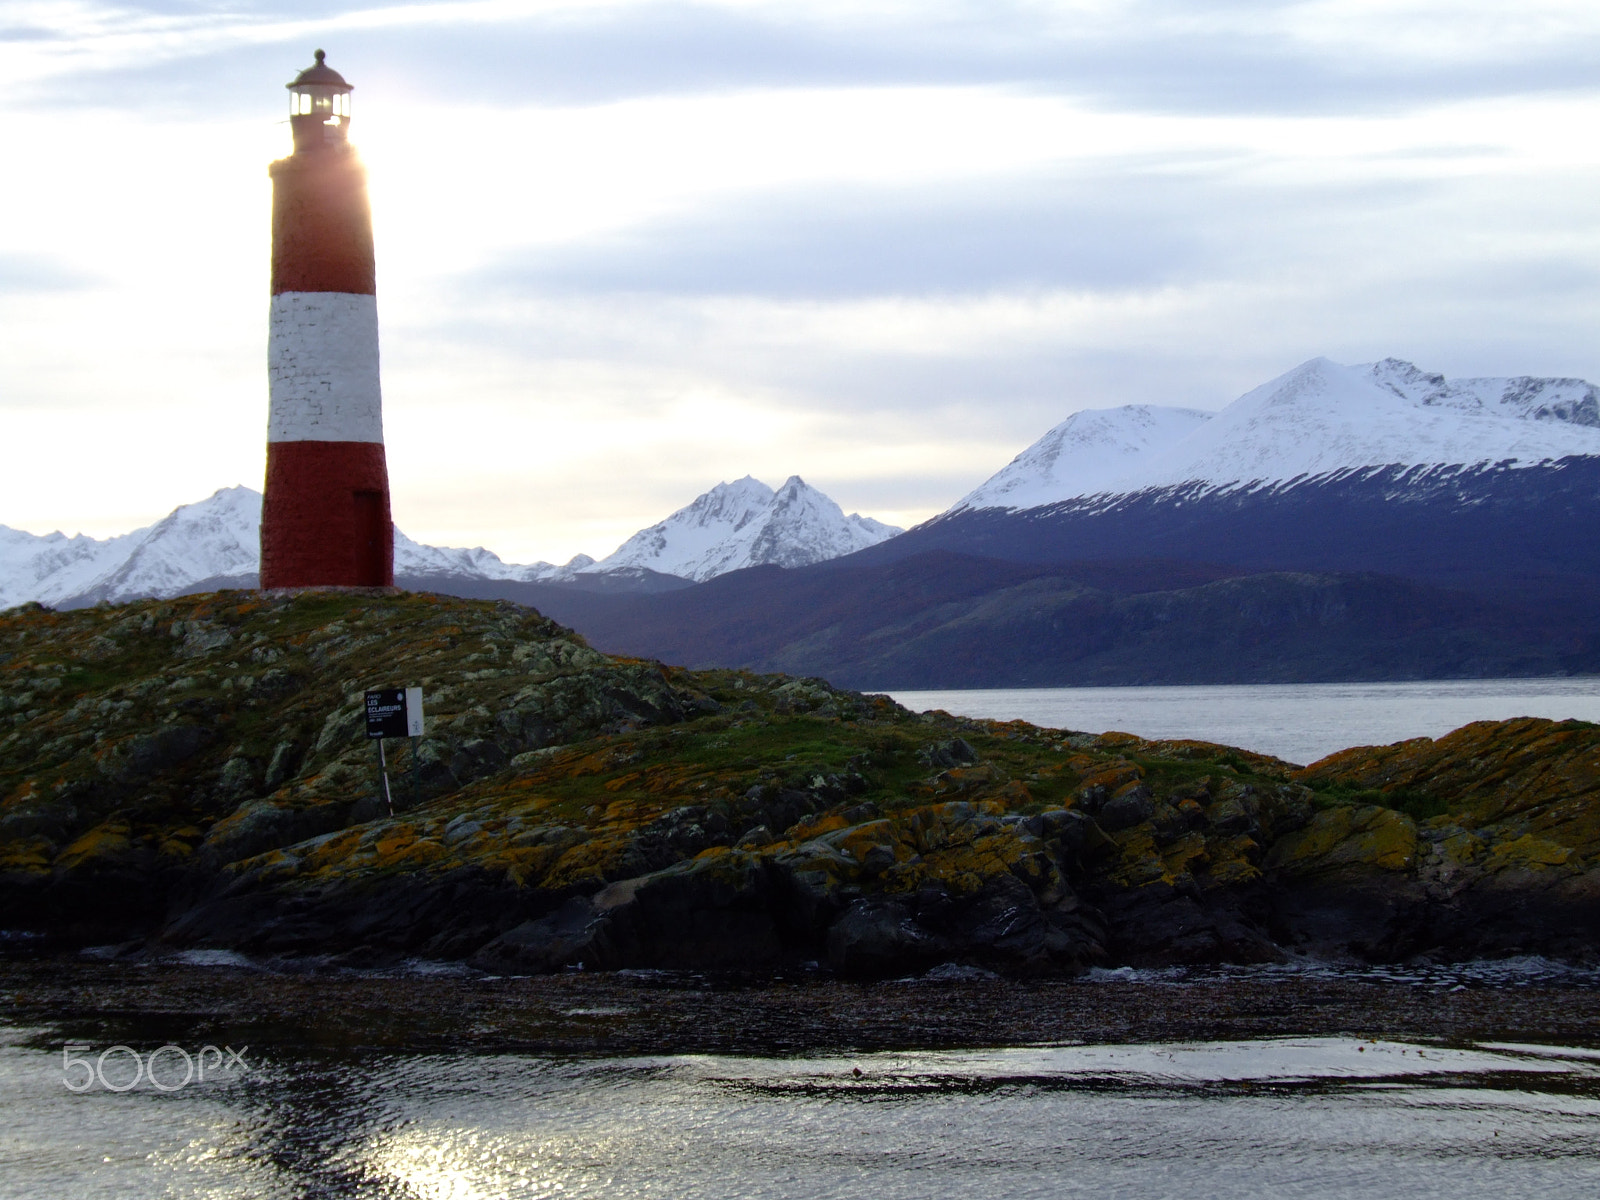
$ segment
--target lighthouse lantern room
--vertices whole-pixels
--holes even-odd
[[[317,49],[314,65],[301,72],[294,81],[286,85],[290,92],[290,112],[294,143],[297,151],[320,144],[345,141],[351,114],[351,93],[353,89],[338,72],[326,66],[324,50]]]
[[[268,352],[269,400],[268,452],[261,530],[261,587],[268,588],[392,586],[393,534],[383,436],[373,238],[365,171],[348,138],[351,87],[317,50],[315,63],[289,84],[294,153],[273,163],[272,282]]]

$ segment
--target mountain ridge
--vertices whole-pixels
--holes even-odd
[[[891,540],[786,576],[734,573],[685,592],[602,604],[552,596],[562,617],[603,648],[670,658],[687,663],[789,671],[860,687],[984,687],[1162,683],[1225,683],[1559,675],[1600,671],[1600,625],[1591,614],[1600,583],[1600,412],[1594,386],[1580,380],[1525,377],[1452,381],[1393,359],[1353,368],[1316,359],[1256,389],[1219,414],[1138,406],[1074,414],[950,509]],[[1132,562],[1144,562],[1138,587],[1126,582]]]
[[[1475,465],[1510,461],[1522,467],[1579,455],[1600,455],[1600,390],[1580,379],[1528,376],[1451,380],[1395,358],[1348,367],[1317,357],[1250,391],[1215,413],[1148,405],[1080,410],[1055,427],[940,516],[987,508],[1021,511],[1097,496],[1127,495],[1194,484],[1227,489],[1337,476],[1344,471],[1395,466]]]
[[[713,667],[779,671],[861,689],[1048,687],[1281,683],[1568,675],[1600,669],[1600,636],[1556,610],[1536,611],[1503,599],[1398,576],[1358,571],[1259,571],[1181,560],[1009,561],[935,548],[885,562],[854,557],[787,571],[770,565],[732,573],[674,593],[606,599],[539,588],[521,599],[576,629],[604,652],[657,657],[696,669]]]
[[[699,579],[764,562],[803,565],[875,544],[899,530],[853,513],[847,517],[832,500],[793,475],[777,492],[749,476],[733,485],[720,484],[662,522],[637,533],[602,563],[583,553],[564,563],[508,564],[488,549],[422,545],[395,529],[395,578],[422,581],[433,591],[485,582],[581,584],[595,590],[661,590],[676,573],[662,566],[689,567]],[[31,601],[69,609],[96,603],[192,593],[199,585],[256,587],[261,493],[239,485],[220,489],[202,501],[182,505],[154,524],[106,540],[52,533],[40,536],[0,526],[0,609]],[[712,517],[691,530],[684,514],[708,514]],[[698,544],[682,546],[686,531],[703,534]],[[654,536],[654,554],[640,551]]]

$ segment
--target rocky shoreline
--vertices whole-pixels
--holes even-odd
[[[127,957],[197,946],[367,968],[414,957],[462,962],[498,975],[623,969],[818,971],[849,979],[898,978],[948,962],[1020,979],[1069,978],[1095,966],[1278,962],[1293,954],[1375,963],[1535,954],[1591,962],[1600,951],[1600,728],[1527,719],[1470,725],[1442,739],[1348,750],[1305,768],[1228,747],[913,714],[886,699],[781,676],[680,669],[602,654],[529,608],[435,597],[222,594],[58,613],[32,606],[0,617],[0,927],[50,952],[109,945]],[[394,742],[395,816],[381,802],[359,702],[367,686],[422,685],[431,722],[416,754]]]
[[[1600,1048],[1600,989],[1586,981],[1535,978],[1469,985],[1419,976],[1386,978],[1351,973],[1186,969],[1126,980],[1113,976],[1020,980],[944,971],[905,980],[862,983],[815,974],[780,978],[676,972],[567,972],[520,979],[401,970],[370,972],[190,966],[171,961],[108,963],[75,958],[0,962],[4,1020],[30,1044],[57,1051],[62,1041],[147,1045],[225,1042],[271,1056],[277,1052],[523,1053],[561,1055],[860,1053],[1080,1042],[1091,1044],[1326,1036],[1435,1040],[1456,1045],[1490,1040]]]

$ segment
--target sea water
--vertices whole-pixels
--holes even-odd
[[[894,691],[892,697],[912,710],[942,709],[956,715],[1007,720],[1019,719],[1043,726],[1098,733],[1116,729],[1149,738],[1191,738],[1241,747],[1304,765],[1349,746],[1387,744],[1415,737],[1437,737],[1472,721],[1530,716],[1600,722],[1600,677],[1387,683]]]
[[[29,1045],[24,1029],[0,1037],[0,1197],[395,1198],[584,1197],[629,1198],[1008,1198],[1012,1197],[1265,1198],[1583,1198],[1600,1195],[1600,1051],[1506,1044],[1445,1045],[1323,1037],[1162,1044],[1033,1046],[991,1050],[771,1058],[712,1056],[576,1059],[500,1054],[257,1054],[247,1069],[176,1090],[67,1091],[59,1054]]]

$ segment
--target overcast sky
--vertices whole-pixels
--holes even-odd
[[[0,523],[36,532],[121,533],[231,483],[260,487],[264,461],[270,160],[289,152],[285,85],[321,48],[355,87],[352,136],[370,167],[376,225],[387,438],[396,523],[434,544],[484,545],[515,562],[601,554],[721,479],[802,476],[850,509],[905,525],[940,512],[1073,410],[1138,402],[1215,408],[1308,358],[1403,358],[1448,375],[1600,375],[1600,5],[1539,0],[1140,2],[716,2],[224,3],[23,3],[0,3],[0,70],[8,81],[0,235]]]

